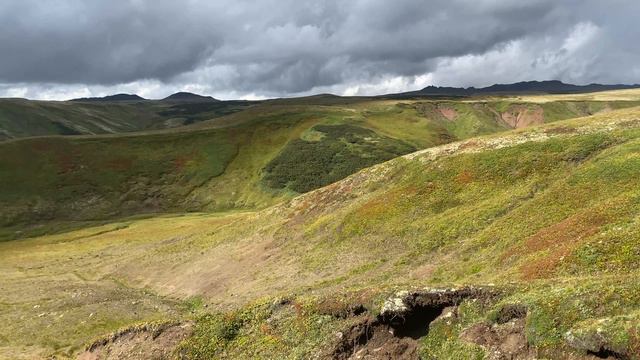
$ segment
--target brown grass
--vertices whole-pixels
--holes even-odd
[[[468,184],[474,181],[474,176],[470,171],[466,170],[465,170],[461,172],[456,176],[456,181],[460,184],[465,185],[463,184]]]
[[[540,230],[525,240],[523,244],[518,246],[513,247],[503,254],[503,260],[517,254],[522,255],[541,253],[547,253],[543,257],[525,262],[520,268],[521,277],[526,280],[541,278],[546,278],[552,275],[561,262],[566,257],[589,237],[598,233],[602,225],[606,224],[610,219],[604,214],[597,212],[582,212],[553,225]]]

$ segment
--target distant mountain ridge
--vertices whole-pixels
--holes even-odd
[[[107,102],[130,101],[144,101],[148,100],[136,94],[119,93],[119,94],[110,95],[102,97],[88,97],[72,99],[68,101],[85,102]],[[198,102],[221,101],[210,96],[205,96],[188,92],[178,92],[158,101],[190,102]]]
[[[210,96],[205,96],[188,92],[177,92],[161,100],[166,101],[199,101],[197,102],[204,101],[220,101]]]
[[[534,93],[560,94],[571,93],[584,93],[601,91],[616,90],[640,88],[640,84],[627,85],[623,84],[615,84],[609,85],[597,84],[579,85],[567,84],[557,80],[551,80],[547,81],[527,81],[508,84],[495,84],[487,87],[481,88],[470,87],[466,88],[458,87],[445,87],[429,86],[420,90],[393,94],[383,96],[395,97],[412,96],[427,96],[431,95],[440,96],[466,96],[496,94],[511,94]]]
[[[568,84],[558,80],[548,80],[546,81],[526,81],[507,84],[496,84],[486,87],[477,88],[473,87],[451,87],[429,86],[419,90],[397,93],[377,95],[373,97],[392,98],[398,98],[416,96],[451,96],[458,97],[479,95],[540,94],[569,94],[640,88],[640,84],[600,84],[594,83],[586,85],[580,85]],[[121,93],[102,97],[92,97],[71,99],[70,101],[95,102],[140,101],[149,100],[134,94]],[[215,98],[188,92],[177,92],[158,101],[185,102],[208,102],[221,101]],[[315,99],[331,97],[340,98],[341,96],[329,94],[319,94],[305,97],[311,99]],[[276,100],[287,100],[292,98],[281,98]]]
[[[89,97],[72,99],[69,101],[93,101],[97,102],[126,101],[142,101],[146,100],[146,99],[136,94],[131,94],[122,93],[101,97]]]

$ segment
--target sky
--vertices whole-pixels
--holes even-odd
[[[640,83],[640,27],[637,18],[640,13],[640,0],[259,0],[252,1],[232,0],[0,0],[0,97],[23,97],[34,99],[55,100],[120,93],[136,93],[147,98],[161,98],[178,91],[188,91],[224,99],[255,99],[328,93],[340,95],[373,95],[414,90],[429,86],[483,86],[529,80],[560,80],[573,84],[604,83]]]

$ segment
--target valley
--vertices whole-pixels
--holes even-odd
[[[640,343],[640,285],[638,278],[638,222],[640,211],[640,90],[620,90],[600,93],[552,95],[487,96],[458,99],[399,99],[316,97],[264,101],[224,114],[193,111],[199,121],[169,129],[146,127],[113,134],[24,137],[0,142],[0,271],[3,275],[0,291],[0,358],[135,358],[136,352],[153,351],[167,358],[363,358],[367,355],[430,359],[489,358],[638,358]]]
[[[62,226],[57,222],[105,220],[143,214],[260,209],[296,195],[333,183],[361,169],[417,150],[468,138],[640,105],[640,101],[633,90],[620,90],[612,98],[600,99],[607,92],[596,95],[553,95],[564,98],[547,100],[543,95],[529,99],[495,97],[461,100],[387,100],[322,96],[261,102],[230,114],[211,118],[210,105],[220,106],[220,101],[184,102],[172,106],[188,107],[199,121],[175,128],[101,135],[34,136],[0,142],[0,205],[4,210],[0,216],[0,239],[33,234]],[[139,105],[97,102],[104,108],[151,106],[144,103]],[[63,105],[79,111],[96,101],[84,101],[79,105],[72,100]]]

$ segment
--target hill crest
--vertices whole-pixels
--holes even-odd
[[[205,96],[193,93],[187,92],[177,92],[164,98],[163,101],[220,101],[210,96]]]
[[[136,94],[119,93],[119,94],[110,95],[102,97],[91,97],[79,98],[68,100],[71,101],[92,101],[101,102],[124,101],[143,101],[148,99],[143,98]]]
[[[406,92],[395,94],[390,94],[391,97],[404,96],[423,96],[427,95],[448,96],[466,96],[481,95],[504,94],[533,94],[537,93],[554,94],[570,94],[617,90],[631,89],[640,88],[640,84],[634,84],[630,85],[622,84],[614,84],[606,85],[594,83],[586,85],[580,85],[568,84],[558,80],[547,80],[545,81],[526,81],[507,84],[496,84],[486,87],[477,88],[475,87],[451,87],[429,86],[419,90]]]

